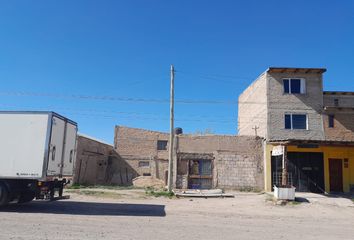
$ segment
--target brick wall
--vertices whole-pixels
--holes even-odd
[[[328,115],[323,115],[324,126],[325,138],[328,141],[354,141],[354,112],[353,110],[345,111],[337,110],[339,111],[334,111],[330,113],[333,114],[334,118],[334,127],[330,129],[329,125],[328,121],[329,121]]]
[[[338,107],[347,108],[354,108],[354,97],[353,93],[339,92],[324,92],[323,99],[324,97],[324,106],[335,107],[335,101],[337,98]]]

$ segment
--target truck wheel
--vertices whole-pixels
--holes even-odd
[[[0,207],[7,205],[9,201],[9,193],[7,188],[5,184],[1,182],[0,183]]]
[[[33,200],[35,196],[35,193],[33,192],[25,192],[21,193],[21,194],[18,200],[18,203],[25,203],[29,202]]]

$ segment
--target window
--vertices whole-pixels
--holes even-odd
[[[143,173],[143,176],[151,176],[151,173]]]
[[[328,127],[330,128],[334,128],[334,115],[328,115]]]
[[[290,78],[288,79],[283,79],[284,93],[295,94],[305,94],[306,92],[305,83],[305,79]]]
[[[149,161],[139,161],[138,166],[141,167],[149,167]]]
[[[157,150],[167,150],[167,146],[168,142],[167,140],[158,140],[157,143]]]
[[[285,114],[285,129],[307,129],[307,115],[305,114]]]
[[[334,99],[334,106],[338,107],[339,105],[339,99]]]

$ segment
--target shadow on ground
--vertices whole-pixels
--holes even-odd
[[[141,216],[162,217],[166,216],[165,209],[165,205],[137,204],[111,203],[81,202],[67,201],[47,202],[43,201],[35,201],[25,204],[16,204],[10,205],[0,209],[0,212],[30,213],[62,214],[71,215],[80,215],[123,216]]]
[[[296,202],[303,203],[310,203],[310,201],[306,198],[300,197],[296,197],[295,200]]]

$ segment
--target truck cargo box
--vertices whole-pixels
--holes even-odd
[[[35,179],[45,181],[49,179],[72,177],[76,153],[76,146],[77,124],[74,122],[54,112],[0,112],[0,179]]]

